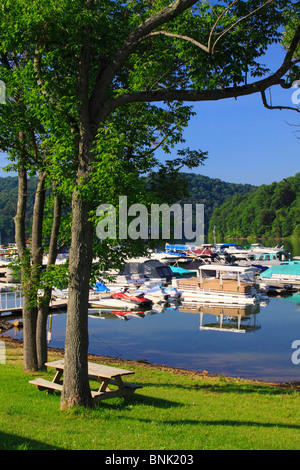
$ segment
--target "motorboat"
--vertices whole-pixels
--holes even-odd
[[[300,261],[296,260],[285,262],[279,265],[275,265],[271,266],[266,270],[259,274],[260,282],[266,283],[272,288],[283,288],[287,290],[300,288]]]
[[[176,289],[175,287],[165,286],[161,284],[157,284],[149,282],[141,286],[135,291],[134,295],[142,295],[146,298],[151,300],[154,304],[180,300],[181,292]]]
[[[111,297],[115,299],[120,299],[126,302],[133,303],[138,305],[147,307],[151,305],[152,301],[148,298],[146,298],[141,295],[136,295],[132,294],[129,292],[115,292],[111,294]]]
[[[246,247],[248,251],[251,255],[251,259],[256,260],[275,261],[277,260],[282,262],[291,260],[291,253],[286,250],[283,245],[278,245],[274,247],[265,247],[262,243],[257,243]]]
[[[227,303],[242,305],[251,304],[259,302],[260,298],[258,292],[257,286],[254,281],[255,269],[246,267],[222,265],[222,264],[206,265],[199,268],[199,276],[186,279],[173,280],[172,285],[178,288],[182,293],[182,300],[188,302],[210,302]],[[252,282],[249,276],[252,276]]]
[[[136,295],[141,295],[148,299],[150,299],[154,304],[167,302],[169,298],[169,296],[164,290],[161,284],[157,284],[151,285],[151,283],[145,283],[137,289],[134,293]]]
[[[139,258],[134,260],[128,260],[125,264],[123,269],[119,271],[112,271],[103,273],[103,277],[109,277],[113,278],[112,280],[105,282],[105,286],[111,291],[117,292],[122,288],[132,289],[137,288],[146,282],[153,281],[157,283],[163,283],[170,282],[175,275],[167,265],[157,260],[147,259],[144,258],[140,259]]]
[[[121,299],[116,299],[112,297],[107,297],[101,298],[101,296],[100,295],[98,299],[89,299],[89,306],[90,308],[119,310],[124,310],[122,311],[140,309],[140,306],[133,303],[130,304],[128,301],[125,301]]]
[[[2,255],[0,258],[0,282],[3,283],[19,283],[20,279],[15,277],[14,271],[12,267],[12,263],[15,261],[14,259],[9,257],[9,255]]]

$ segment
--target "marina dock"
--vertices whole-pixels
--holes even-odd
[[[22,315],[23,299],[20,295],[20,293],[15,293],[7,292],[9,293],[1,293],[1,300],[0,317],[14,316],[18,316]],[[51,302],[49,309],[51,311],[61,311],[66,310],[67,306],[67,299],[56,299]],[[10,294],[10,297],[6,296],[5,300],[2,298],[4,294]],[[15,294],[15,298],[11,298],[14,293]]]

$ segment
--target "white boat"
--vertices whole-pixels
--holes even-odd
[[[165,303],[168,299],[169,297],[162,287],[161,284],[156,284],[152,286],[147,283],[145,283],[137,289],[134,293],[134,295],[141,295],[146,298],[150,300],[155,304],[160,303]]]
[[[97,299],[90,299],[89,302],[89,307],[91,308],[104,309],[123,310],[123,311],[140,309],[140,307],[134,303],[130,304],[129,302],[118,299],[113,299],[115,298],[109,297],[101,298],[101,295],[100,297],[97,301]]]
[[[157,284],[153,282],[146,282],[135,291],[133,295],[142,295],[146,298],[152,300],[152,302],[156,304],[162,302],[177,300],[179,300],[181,296],[181,292],[174,287],[165,287],[161,284]]]
[[[294,260],[269,267],[268,269],[261,273],[259,277],[261,282],[268,283],[269,286],[276,288],[283,288],[287,289],[292,288],[300,289],[300,261]]]
[[[262,243],[253,244],[246,248],[239,245],[231,244],[227,244],[219,245],[219,254],[225,254],[229,256],[233,260],[247,260],[252,262],[256,265],[266,266],[270,266],[274,264],[279,264],[284,261],[288,261],[291,255],[283,246],[269,247],[265,247]]]
[[[246,267],[222,265],[223,264],[215,265],[206,265],[199,268],[199,276],[180,280],[173,281],[173,286],[175,285],[182,293],[182,300],[188,302],[203,302],[226,303],[241,305],[253,304],[259,301],[258,291],[254,282],[252,282],[250,276],[255,276],[255,269]]]
[[[174,275],[169,266],[166,265],[157,260],[141,258],[134,260],[128,260],[125,264],[124,269],[118,272],[114,271],[103,273],[103,277],[107,277],[110,276],[114,278],[113,281],[105,282],[105,286],[112,291],[118,291],[122,288],[137,288],[146,282],[153,281],[157,284],[160,283],[170,282]]]

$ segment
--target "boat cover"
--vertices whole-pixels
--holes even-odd
[[[284,263],[280,265],[274,265],[267,269],[267,270],[260,274],[260,277],[265,278],[271,278],[274,274],[277,275],[300,275],[300,262],[296,261],[292,261],[290,262]]]
[[[110,291],[110,289],[106,287],[103,283],[99,282],[96,282],[95,286],[94,287],[94,291],[99,292]]]
[[[141,274],[148,278],[166,279],[169,280],[174,277],[174,273],[171,271],[170,267],[162,263],[157,260],[148,260],[142,263],[136,262],[130,262],[126,263],[124,270],[119,273],[121,275],[128,275]]]

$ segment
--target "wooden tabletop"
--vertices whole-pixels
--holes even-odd
[[[131,371],[114,367],[88,362],[88,373],[90,376],[99,377],[110,378],[119,376],[126,375],[134,374],[134,371]],[[60,370],[64,370],[64,360],[57,360],[59,361],[47,362],[45,366],[50,367]]]

